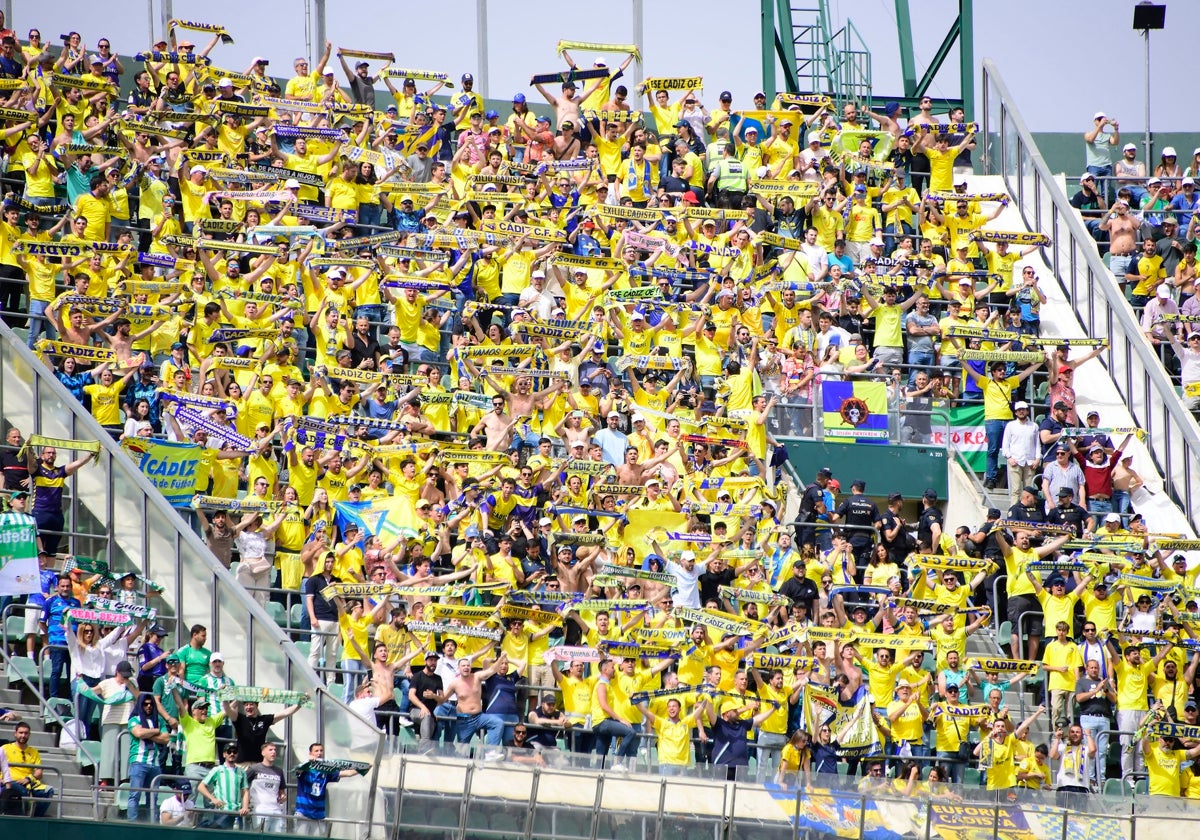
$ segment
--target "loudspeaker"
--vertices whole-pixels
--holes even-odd
[[[1134,7],[1134,15],[1132,29],[1137,30],[1162,30],[1165,26],[1165,18],[1166,8],[1165,4],[1157,4],[1146,2],[1141,2]]]

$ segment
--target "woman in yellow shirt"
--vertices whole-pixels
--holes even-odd
[[[115,379],[110,367],[107,363],[95,369],[91,373],[96,382],[83,388],[84,393],[90,397],[90,408],[93,418],[112,433],[116,440],[123,430],[121,417],[120,396],[126,385],[138,370],[136,366],[131,368],[119,379]]]

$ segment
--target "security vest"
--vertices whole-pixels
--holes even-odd
[[[748,188],[748,175],[742,162],[734,158],[725,157],[717,164],[717,190],[722,191],[747,192]]]

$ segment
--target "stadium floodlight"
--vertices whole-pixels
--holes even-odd
[[[1151,92],[1150,73],[1150,34],[1152,30],[1161,30],[1165,28],[1166,5],[1143,0],[1134,6],[1134,12],[1132,28],[1143,33],[1145,48],[1145,121],[1144,136],[1145,158],[1147,173],[1152,173],[1153,164],[1151,155],[1152,149],[1150,125],[1150,96]]]

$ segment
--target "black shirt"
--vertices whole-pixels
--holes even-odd
[[[437,706],[437,698],[427,698],[422,694],[426,689],[440,694],[444,685],[440,675],[428,673],[422,668],[414,671],[410,679],[410,686],[420,704],[426,708],[431,713]]]
[[[0,470],[3,474],[3,486],[5,490],[14,491],[28,489],[21,484],[30,477],[27,464],[25,459],[17,457],[17,450],[5,446],[0,452]]]
[[[1079,702],[1078,707],[1081,715],[1090,715],[1111,718],[1112,706],[1111,702],[1102,690],[1093,698]],[[1089,678],[1085,675],[1080,675],[1077,681],[1075,690],[1076,694],[1092,692],[1100,681]]]
[[[1041,438],[1040,431],[1046,431],[1056,435],[1061,433],[1065,424],[1058,422],[1051,413],[1045,417],[1039,425],[1039,443],[1042,447],[1042,461],[1046,463],[1054,462],[1053,451],[1060,441],[1057,439],[1049,444],[1040,444]]]
[[[1103,215],[1099,193],[1093,192],[1090,196],[1082,189],[1075,193],[1070,200],[1071,206],[1081,211],[1081,215],[1086,219],[1100,219]]]
[[[1046,520],[1043,506],[1036,502],[1030,506],[1026,506],[1018,502],[1010,507],[1007,518],[1013,520],[1034,523],[1044,523]]]
[[[304,592],[306,597],[313,596],[313,612],[318,621],[338,621],[338,616],[336,608],[320,594],[323,589],[331,584],[341,582],[333,577],[326,578],[323,574],[317,574],[309,578],[305,583]]]
[[[937,546],[933,545],[932,528],[935,523],[944,531],[942,512],[935,506],[930,506],[922,510],[918,523],[917,532],[918,543],[922,545],[928,545],[935,549]]]
[[[711,600],[719,600],[719,586],[729,586],[735,579],[735,574],[732,568],[727,566],[723,572],[704,572],[698,579],[700,597],[702,605]]]
[[[275,720],[275,716],[271,714],[260,714],[253,717],[248,716],[243,713],[239,715],[232,725],[235,733],[238,752],[236,762],[254,762],[261,761],[262,753],[262,748],[267,738],[269,728]]]
[[[887,548],[889,558],[892,562],[899,563],[903,561],[907,554],[907,545],[908,535],[905,528],[901,528],[894,540],[888,540],[886,536],[887,532],[895,528],[899,522],[899,518],[889,510],[885,510],[880,516],[880,541]]]
[[[818,483],[814,482],[806,487],[799,505],[799,511],[804,522],[814,522],[816,519],[815,507],[816,503],[824,500],[824,490]]]
[[[1083,533],[1085,523],[1088,517],[1087,511],[1077,504],[1073,503],[1065,507],[1057,505],[1047,513],[1046,521],[1050,524],[1067,526],[1071,528],[1075,537],[1080,538]]]
[[[807,604],[809,615],[813,614],[814,602],[820,594],[815,583],[806,576],[799,576],[793,575],[781,585],[778,591],[783,596],[789,598],[792,604]]]
[[[847,537],[851,544],[858,546],[869,544],[872,540],[871,532],[862,528],[873,528],[875,524],[880,518],[877,506],[863,494],[856,493],[843,500],[836,512],[839,517],[839,523],[850,528]]]
[[[380,352],[380,346],[374,338],[363,339],[357,332],[351,332],[349,349],[351,354],[352,366],[356,368],[367,358],[377,363]]]

